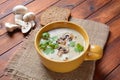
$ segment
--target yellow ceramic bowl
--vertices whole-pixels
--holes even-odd
[[[100,46],[96,45],[90,45],[89,42],[89,38],[87,32],[86,33],[85,29],[78,25],[74,23],[64,21],[61,21],[57,22],[53,22],[48,24],[40,29],[36,35],[35,40],[35,47],[37,51],[40,56],[40,58],[44,66],[45,66],[49,69],[53,71],[58,72],[64,73],[65,72],[69,72],[79,67],[81,63],[85,60],[96,60],[101,58],[102,56],[102,48]],[[83,53],[77,57],[77,58],[66,61],[58,61],[51,59],[46,58],[42,52],[39,47],[39,43],[43,32],[49,31],[50,30],[55,29],[57,28],[70,28],[79,32],[84,37],[86,45],[85,45]]]

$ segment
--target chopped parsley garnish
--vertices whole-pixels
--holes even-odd
[[[74,49],[76,52],[81,52],[85,49],[84,48],[81,44],[77,43]]]
[[[54,53],[54,49],[52,48],[46,48],[44,51],[43,49],[44,53],[48,54],[52,53],[50,54]]]
[[[58,43],[54,43],[50,42],[49,45],[50,47],[54,49],[58,48]]]
[[[47,54],[54,53],[54,49],[57,49],[59,46],[57,42],[56,44],[56,42],[58,38],[57,36],[50,37],[50,34],[48,32],[44,32],[42,35],[42,40],[40,42],[39,47],[44,50],[42,51]]]
[[[44,39],[48,39],[50,36],[51,35],[47,32],[44,32],[42,35],[43,40]]]
[[[57,41],[58,40],[58,36],[54,36],[49,39],[52,41]]]

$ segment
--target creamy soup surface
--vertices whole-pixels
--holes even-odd
[[[47,40],[49,40],[47,44],[48,44],[48,46],[44,48],[44,45],[42,49],[41,47],[42,50],[42,53],[48,58],[60,61],[65,61],[75,58],[81,54],[84,50],[85,45],[85,41],[82,35],[78,32],[74,30],[67,28],[57,28],[59,29],[54,29],[47,32],[49,34],[48,38],[49,36],[49,39],[42,39],[40,40],[40,44],[43,44],[41,43]],[[50,46],[52,45],[50,44],[56,44],[56,47],[53,49],[51,50],[53,51],[49,51],[51,48]],[[51,38],[56,38],[56,40],[52,40]],[[49,43],[50,39],[51,41],[53,42]],[[49,48],[50,48],[50,49],[48,50],[45,49]],[[53,46],[54,48],[54,45]]]

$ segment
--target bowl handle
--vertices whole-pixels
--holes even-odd
[[[103,49],[98,45],[90,45],[89,49],[87,50],[87,54],[85,58],[85,60],[97,60],[101,58],[103,54]]]

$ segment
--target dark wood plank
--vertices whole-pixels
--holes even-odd
[[[18,32],[16,33],[11,36],[10,36],[7,34],[6,34],[1,37],[0,38],[0,43],[1,41],[0,46],[0,55],[4,54],[6,51],[12,48],[21,42],[22,42],[23,36],[21,33],[22,32]]]
[[[110,24],[109,23],[110,29],[110,34],[108,44],[110,43],[119,36],[120,36],[120,25],[119,27],[120,23],[120,18],[118,19],[117,19],[113,22]]]
[[[61,0],[54,5],[55,6],[64,7],[65,8],[72,9],[77,6],[86,1],[87,0]]]
[[[116,20],[120,18],[120,14],[118,15],[117,15],[110,20],[106,23],[108,25]]]
[[[118,37],[109,44],[107,46],[104,52],[104,55],[102,59],[98,61],[96,65],[96,69],[95,73],[94,80],[104,80],[104,79],[107,75],[108,74],[119,64],[120,64],[120,44],[119,46],[120,42],[120,36]]]
[[[4,34],[4,35],[0,37],[1,38],[0,42],[1,40],[0,46],[0,50],[1,48],[0,53],[1,54],[5,53],[5,52],[19,43],[20,43],[23,38],[23,34],[19,32],[18,32],[14,34],[13,32],[13,37],[10,37],[7,33],[5,34],[6,31],[4,27],[0,30],[0,33]],[[32,3],[27,5],[27,6],[31,11],[36,12],[36,13],[41,11],[47,7],[45,6],[49,6],[55,3],[57,0],[49,0],[51,1],[47,0],[46,1],[46,3],[42,4],[44,3],[40,2],[44,0],[39,1],[41,0],[36,0],[36,1]],[[11,14],[10,15],[0,20],[1,22],[2,20],[2,24],[6,22],[10,22],[13,23],[14,21],[14,16],[15,15]],[[40,3],[39,5],[41,6],[38,7],[37,5],[35,4]],[[43,8],[41,9],[39,9],[39,7],[41,7]],[[37,7],[33,7],[33,6],[37,6]],[[4,45],[4,46],[1,45],[5,44]]]
[[[17,5],[20,4],[25,5],[33,1],[34,0],[21,0],[23,1],[19,0],[9,0],[4,3],[0,5],[0,8],[3,8],[1,9],[0,10],[1,15],[0,13],[0,19],[1,19],[6,16],[10,14],[11,12],[12,14],[12,8]]]
[[[115,17],[115,16],[120,14],[120,7],[119,3],[120,5],[120,0],[112,0],[111,2],[102,8],[98,11],[87,18],[88,19],[100,22],[105,23],[106,23],[111,19]]]
[[[35,0],[35,1],[25,6],[28,7],[30,11],[34,12],[35,14],[39,13],[50,6],[51,6],[58,2],[60,0]]]
[[[2,0],[1,2],[0,0],[0,5],[7,1],[8,0]]]
[[[105,80],[120,80],[120,74],[119,76],[120,72],[120,65],[112,72],[111,73],[111,74],[106,77]]]
[[[70,14],[74,17],[79,18],[85,18],[89,16],[90,15],[103,6],[111,1],[112,0],[88,0],[86,1],[72,10],[72,14]]]

